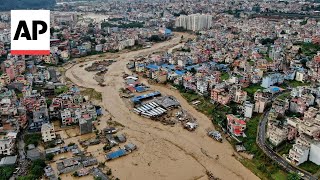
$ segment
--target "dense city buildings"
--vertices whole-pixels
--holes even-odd
[[[316,1],[234,1],[198,0],[182,1],[175,0],[151,1],[95,1],[43,0],[31,3],[4,0],[0,5],[0,169],[3,179],[68,179],[76,177],[103,179],[190,179],[197,177],[212,179],[319,179],[320,169],[320,16],[320,3]],[[50,42],[50,56],[11,55],[10,9],[51,9]]]

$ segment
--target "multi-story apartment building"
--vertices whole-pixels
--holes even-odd
[[[201,30],[210,29],[211,28],[213,23],[212,19],[212,15],[200,14],[194,14],[190,15],[182,15],[177,18],[175,22],[175,26],[178,27],[182,27],[188,30],[197,31]]]
[[[48,142],[53,140],[57,137],[56,136],[54,128],[54,125],[49,123],[46,123],[42,125],[41,129],[42,139],[44,142]]]

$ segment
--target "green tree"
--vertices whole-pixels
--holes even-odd
[[[105,39],[101,39],[100,42],[102,44],[106,43],[106,40]]]
[[[15,167],[13,166],[3,166],[5,167],[0,167],[0,174],[1,178],[0,179],[2,178],[5,179],[9,179],[12,175],[15,169]]]
[[[46,155],[46,160],[50,161],[54,158],[54,154],[51,153]]]
[[[294,172],[293,173],[289,173],[287,179],[288,180],[300,180],[301,178],[299,174]]]

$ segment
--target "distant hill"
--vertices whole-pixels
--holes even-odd
[[[56,2],[56,0],[0,0],[0,11],[4,11],[20,9],[48,9],[54,6]]]

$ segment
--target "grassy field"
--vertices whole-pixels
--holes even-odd
[[[312,57],[316,54],[318,53],[316,52],[320,50],[320,45],[315,44],[311,43],[304,43],[302,44],[301,45],[301,50],[304,55]]]
[[[39,133],[34,133],[30,134],[26,134],[24,137],[25,147],[26,149],[29,144],[34,144],[35,146],[39,146],[38,145],[41,141],[42,135]]]
[[[254,154],[255,154],[259,153],[260,149],[257,145],[256,143],[257,129],[259,123],[259,119],[263,116],[260,114],[254,114],[252,118],[248,121],[247,122],[247,129],[245,132],[245,133],[247,137],[245,138],[244,139],[244,145],[248,152]]]
[[[280,98],[278,99],[284,100],[290,97],[290,92],[286,93],[284,93],[277,97]]]
[[[81,90],[81,94],[84,96],[88,96],[90,98],[88,99],[93,99],[97,100],[102,101],[102,94],[99,92],[98,92],[91,88],[88,88],[84,90]]]
[[[15,170],[15,166],[9,165],[1,167],[0,168],[0,173],[1,177],[0,179],[9,179],[12,175]]]
[[[227,72],[223,72],[221,75],[221,80],[228,80],[230,76],[229,75]]]
[[[319,166],[314,163],[310,161],[307,161],[298,166],[300,167],[300,168],[305,170],[313,174],[319,171],[320,170],[320,166]]]
[[[259,84],[256,84],[252,85],[248,86],[250,87],[244,88],[242,89],[248,93],[248,95],[254,96],[253,95],[257,90],[262,89],[260,90],[265,89],[259,85]]]
[[[272,178],[276,180],[287,180],[287,174],[286,173],[282,171],[278,171],[278,172],[271,175]]]
[[[309,83],[305,83],[298,81],[293,80],[291,81],[286,81],[286,84],[292,87],[305,86],[307,86],[311,84]]]

